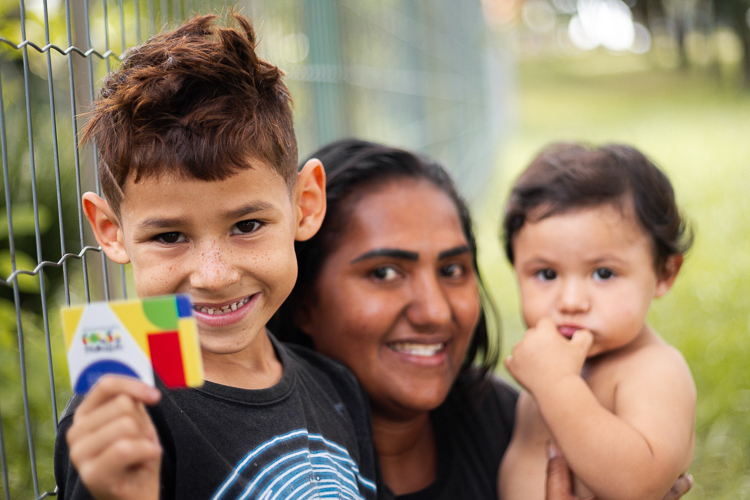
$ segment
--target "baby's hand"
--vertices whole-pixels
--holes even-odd
[[[522,340],[514,347],[512,355],[506,359],[506,366],[511,374],[533,395],[537,396],[539,390],[549,390],[560,380],[569,375],[579,376],[593,339],[592,334],[587,330],[577,330],[570,340],[559,333],[554,322],[546,317],[539,321],[535,327],[529,329]]]
[[[161,396],[159,390],[148,386],[139,381],[122,377],[104,376],[94,387],[75,412],[72,425],[66,436],[70,452],[70,460],[76,468],[82,481],[93,496],[99,500],[120,499],[146,500],[159,498],[159,474],[162,451],[156,431],[144,405],[157,403]]]

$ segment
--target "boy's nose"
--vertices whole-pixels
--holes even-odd
[[[584,284],[577,280],[570,279],[563,281],[558,299],[558,308],[561,312],[571,314],[584,312],[588,311],[590,304],[590,296]]]
[[[423,326],[439,326],[448,323],[452,317],[452,311],[450,302],[439,282],[438,277],[434,276],[415,276],[411,288],[411,301],[407,308],[407,317],[413,324]]]
[[[230,252],[218,245],[214,244],[200,250],[198,256],[195,261],[193,271],[191,275],[191,284],[194,288],[211,290],[220,289],[238,282],[240,278],[240,274],[238,268],[234,265]]]

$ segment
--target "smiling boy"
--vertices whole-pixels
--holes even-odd
[[[265,325],[293,288],[297,272],[293,241],[309,239],[318,230],[325,213],[325,178],[321,163],[313,159],[299,172],[288,90],[281,81],[281,70],[257,57],[253,29],[242,16],[233,16],[242,30],[212,26],[213,16],[201,16],[175,30],[157,36],[132,51],[119,70],[108,77],[84,133],[84,141],[96,140],[100,162],[99,175],[106,200],[90,192],[83,196],[83,208],[102,249],[113,262],[132,265],[136,291],[140,297],[179,293],[191,294],[198,324],[206,382],[202,388],[181,390],[154,389],[126,378],[104,377],[84,399],[73,397],[62,417],[55,452],[55,470],[60,498],[220,498],[297,497],[312,495],[375,498],[375,463],[367,406],[357,382],[346,369],[310,351],[283,346],[266,331]]]

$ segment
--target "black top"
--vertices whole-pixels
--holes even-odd
[[[467,499],[483,500],[497,499],[497,479],[501,460],[509,444],[512,433],[518,392],[507,384],[494,376],[489,377],[485,382],[472,387],[472,380],[476,380],[476,374],[468,374],[458,378],[445,402],[430,414],[436,435],[438,454],[437,481],[421,491],[394,497],[391,492],[385,492],[384,498],[399,500],[444,500]]]
[[[256,498],[279,494],[277,498],[298,497],[315,492],[349,498],[376,499],[376,460],[372,439],[369,409],[364,393],[352,374],[341,365],[305,348],[281,344],[269,335],[283,367],[282,379],[273,387],[259,390],[247,390],[207,382],[199,389],[165,390],[159,404],[149,410],[164,450],[161,473],[161,499]],[[70,462],[64,435],[72,423],[72,414],[83,399],[74,395],[63,412],[55,447],[55,472],[60,498],[91,498]]]

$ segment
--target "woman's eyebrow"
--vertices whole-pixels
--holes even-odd
[[[372,258],[381,257],[390,257],[398,259],[402,259],[416,261],[419,259],[419,253],[405,250],[388,248],[382,248],[369,251],[357,257],[350,262],[350,265],[360,261]]]
[[[442,260],[448,258],[453,257],[464,254],[470,252],[470,248],[466,245],[461,245],[461,246],[438,253],[438,260]]]

